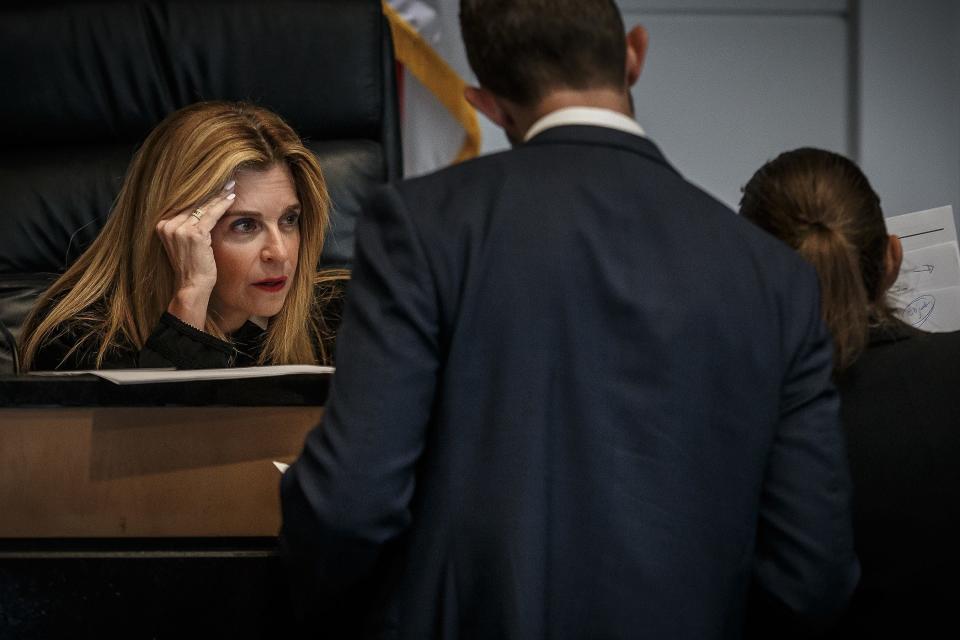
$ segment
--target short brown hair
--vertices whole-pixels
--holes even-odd
[[[842,370],[854,362],[866,345],[870,323],[894,321],[892,312],[885,302],[884,280],[885,270],[884,261],[888,237],[879,198],[858,166],[838,153],[812,148],[800,148],[780,155],[760,168],[743,188],[740,210],[743,216],[787,243],[815,267],[820,278],[823,317],[834,339],[835,353],[835,369]]]
[[[551,89],[560,88],[583,89],[624,86],[626,42],[622,17],[613,0],[461,0],[460,25],[469,62],[481,85],[498,95],[523,105],[534,104]]]

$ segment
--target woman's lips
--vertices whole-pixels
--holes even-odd
[[[254,286],[268,292],[277,292],[283,289],[286,283],[287,279],[286,277],[279,277],[281,278],[266,279],[252,284]]]

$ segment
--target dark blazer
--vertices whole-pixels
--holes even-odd
[[[384,189],[359,224],[355,267],[337,350],[338,367],[323,425],[309,434],[302,456],[283,477],[283,545],[303,589],[313,589],[309,606],[332,635],[416,638],[735,638],[739,636],[750,581],[772,600],[814,620],[841,608],[857,579],[848,507],[849,486],[835,390],[831,383],[831,343],[820,319],[814,271],[789,250],[680,177],[648,139],[601,127],[568,126],[547,130],[521,147]]]
[[[932,334],[915,331],[905,326],[874,332],[869,347],[848,372],[838,378],[854,483],[854,519],[856,548],[862,564],[862,578],[837,637],[938,637],[944,628],[953,628],[960,603],[960,386],[960,332]]]

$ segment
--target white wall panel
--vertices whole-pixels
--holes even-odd
[[[850,92],[846,19],[841,15],[806,16],[708,15],[677,16],[625,14],[627,24],[643,23],[651,37],[645,70],[634,90],[637,120],[683,174],[734,208],[739,201],[739,189],[759,166],[782,151],[800,146],[817,146],[847,154],[850,129]]]
[[[955,216],[960,220],[960,6],[952,0],[885,0],[884,2],[866,1],[861,4],[862,124],[862,167],[881,197],[885,214],[892,215],[948,204],[954,205]]]

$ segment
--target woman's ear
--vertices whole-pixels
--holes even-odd
[[[889,234],[884,259],[884,278],[882,290],[884,294],[891,288],[896,281],[899,275],[903,257],[903,251],[901,242],[899,237],[893,234]]]

